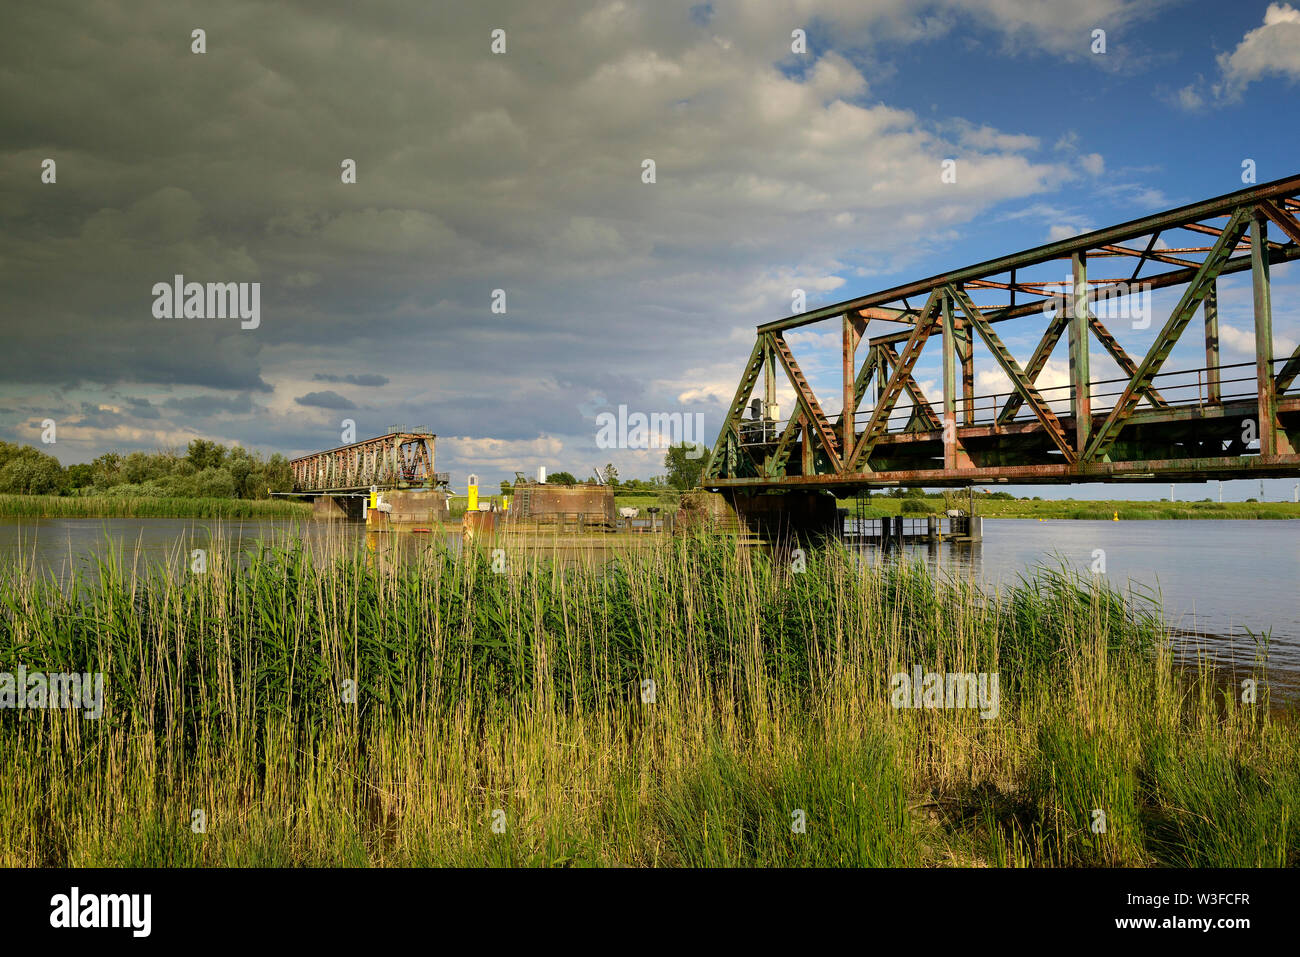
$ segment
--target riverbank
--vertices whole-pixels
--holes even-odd
[[[991,500],[976,498],[975,513],[988,518],[1024,519],[1123,520],[1263,520],[1300,519],[1300,504],[1290,503],[1130,501],[1120,500]],[[941,498],[891,498],[873,495],[860,517],[875,518],[902,514],[919,517],[929,514],[941,514],[950,506]],[[963,495],[953,495],[952,507],[967,508],[967,498]],[[856,503],[850,500],[840,502],[840,508],[849,508],[852,515],[858,516]],[[908,502],[919,503],[922,510],[909,510]]]
[[[997,596],[909,563],[864,564],[839,546],[809,551],[803,573],[722,541],[672,540],[605,566],[557,566],[524,555],[426,550],[413,562],[376,563],[360,550],[320,559],[299,548],[261,550],[247,565],[215,560],[201,573],[107,566],[72,590],[1,564],[0,669],[105,671],[102,721],[70,711],[27,710],[0,720],[0,866],[580,865],[687,866],[1280,866],[1300,864],[1300,835],[1288,810],[1300,804],[1300,730],[1269,710],[1266,674],[1252,703],[1219,691],[1216,675],[1173,667],[1155,607],[1123,598],[1097,578],[1044,569]],[[946,674],[970,675],[971,684],[953,686]],[[198,808],[206,830],[191,829]]]
[[[0,518],[186,518],[209,519],[310,519],[312,512],[310,504],[282,499],[169,498],[105,496],[0,495]]]
[[[1021,518],[1107,520],[1117,517],[1121,520],[1206,520],[1219,519],[1242,520],[1300,519],[1300,504],[1291,503],[1128,501],[1118,501],[1046,500],[984,501],[977,502],[977,514],[992,518]]]

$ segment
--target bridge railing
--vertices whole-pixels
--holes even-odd
[[[1174,370],[1156,375],[1164,406],[1172,409],[1222,405],[1226,402],[1255,399],[1257,395],[1256,362],[1241,362],[1210,367]],[[990,426],[1016,392],[989,392],[955,402],[957,429]],[[1111,411],[1129,379],[1123,377],[1091,380],[1092,415],[1096,416]],[[745,420],[741,433],[743,446],[752,448],[774,443],[792,420],[788,417],[769,421],[765,432],[753,419]],[[1069,415],[1072,385],[1062,385],[1038,389],[1058,415]],[[915,404],[901,402],[887,420],[886,434],[903,434],[914,419]],[[1017,423],[1034,422],[1037,416],[1022,408],[1006,421]],[[924,403],[936,420],[942,422],[943,404],[936,400]],[[855,422],[859,429],[870,421],[870,410],[855,413]],[[1288,360],[1281,358],[1271,361],[1274,376],[1281,372]],[[1278,394],[1300,393],[1300,377]],[[1148,409],[1158,407],[1150,399],[1142,399],[1142,407]],[[1218,391],[1211,389],[1211,373],[1217,373]]]

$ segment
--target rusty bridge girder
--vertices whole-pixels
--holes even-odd
[[[290,461],[296,492],[363,492],[374,486],[381,489],[419,487],[432,487],[439,482],[434,469],[434,447],[436,436],[431,432],[421,430],[411,431],[393,430],[381,436],[296,458]]]
[[[1300,258],[1300,179],[1297,175],[760,325],[747,365],[701,479],[703,488],[751,490],[816,487],[840,490],[883,485],[955,486],[1003,481],[1018,484],[1300,476],[1300,348],[1288,356],[1273,355],[1271,270]],[[789,332],[837,320],[842,326],[840,413],[828,415],[785,338]],[[1250,272],[1256,356],[1249,362],[1223,364],[1219,350],[1219,277]],[[1127,348],[1097,312],[1158,289],[1182,290],[1176,305],[1144,349]],[[942,397],[927,400],[913,373],[928,345],[942,350]],[[974,363],[978,349],[986,353],[1010,383],[1009,394],[975,395]],[[1171,353],[1191,326],[1203,333],[1204,363],[1191,368],[1165,368]],[[1069,384],[1047,388],[1038,381],[1061,337],[1068,342]],[[1119,369],[1120,378],[1096,379],[1090,373],[1090,345],[1095,341]],[[1037,345],[1023,361],[1014,357],[997,328],[1036,335]],[[778,372],[794,392],[794,407],[784,421],[776,413]],[[1108,279],[1088,275],[1095,261],[1134,263]],[[868,339],[867,327],[892,323],[894,330]],[[1042,273],[1053,268],[1066,274],[1064,281]],[[864,407],[874,381],[876,396]]]

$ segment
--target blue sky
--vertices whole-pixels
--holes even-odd
[[[965,226],[940,258],[954,262],[977,262],[996,250],[1026,248],[1051,238],[1040,222],[999,217],[996,212],[1017,213],[1042,201],[1063,211],[1062,225],[1093,229],[1243,187],[1241,161],[1254,158],[1259,182],[1293,175],[1300,167],[1300,145],[1295,128],[1299,90],[1294,72],[1278,71],[1251,82],[1239,96],[1214,97],[1211,88],[1224,80],[1215,58],[1233,51],[1247,33],[1260,27],[1267,4],[1203,2],[1152,4],[1157,12],[1109,35],[1106,55],[1091,55],[1087,31],[1079,37],[1080,54],[1067,58],[1024,42],[997,54],[1003,43],[996,31],[980,27],[975,16],[961,17],[951,30],[931,41],[900,45],[883,68],[872,64],[869,57],[847,53],[873,79],[869,95],[939,124],[961,119],[979,126],[990,125],[1007,134],[1032,136],[1041,146],[1024,154],[1049,165],[1079,155],[1098,154],[1105,163],[1103,175],[1039,194],[1034,201],[1007,202]],[[1186,88],[1202,101],[1189,107],[1177,97]],[[1292,32],[1300,45],[1300,15]],[[1300,60],[1300,48],[1285,63]]]
[[[107,451],[181,447],[197,436],[293,455],[338,444],[344,418],[364,437],[396,423],[429,424],[438,434],[438,469],[494,480],[541,466],[583,474],[611,459],[626,477],[662,472],[661,451],[597,448],[598,413],[618,409],[704,415],[706,434],[715,436],[758,324],[789,314],[792,288],[806,289],[810,308],[1241,187],[1241,161],[1253,158],[1261,182],[1300,170],[1294,120],[1300,65],[1300,10],[1270,3],[972,0],[918,4],[892,0],[716,0],[710,4],[561,0],[547,6],[504,0],[459,6],[322,0],[271,5],[109,0],[82,10],[55,4],[14,15],[0,42],[6,120],[0,128],[0,313],[8,347],[0,353],[0,439],[38,443],[44,418],[59,422],[58,458],[69,464]],[[155,320],[150,289],[180,272],[193,281],[261,282],[263,319],[256,330],[217,320]],[[1275,333],[1279,350],[1300,339],[1294,267],[1275,270]],[[1224,325],[1249,332],[1249,303],[1239,279],[1224,282]],[[1037,338],[1029,326],[1006,337],[1023,357]],[[820,382],[815,338],[801,343],[815,387]],[[939,162],[957,159],[958,184],[939,183]],[[39,182],[44,159],[58,160],[58,184]],[[341,183],[342,159],[357,160],[357,182]],[[206,29],[206,53],[190,51],[193,28]],[[791,52],[793,30],[807,31],[808,52]],[[507,313],[490,311],[494,289],[506,291]],[[1106,30],[1106,54],[1092,53],[1095,29]],[[509,37],[504,52],[489,49],[493,29]],[[643,181],[644,160],[655,160],[656,182]],[[1226,495],[1258,495],[1253,482]],[[1218,493],[1188,486],[1185,498]]]

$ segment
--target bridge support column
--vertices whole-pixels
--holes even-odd
[[[854,446],[856,436],[854,418],[856,411],[855,390],[856,374],[855,351],[857,343],[854,327],[847,311],[842,318],[842,384],[841,447],[846,458]]]
[[[1261,455],[1268,456],[1293,452],[1287,434],[1278,428],[1276,389],[1272,370],[1273,342],[1271,308],[1271,295],[1266,220],[1262,211],[1256,208],[1251,223],[1251,245],[1255,339],[1257,358],[1258,428]]]
[[[1072,279],[1069,306],[1069,332],[1068,341],[1071,378],[1071,410],[1075,420],[1075,446],[1081,456],[1086,448],[1091,433],[1091,412],[1089,346],[1089,311],[1085,253],[1075,253],[1072,258]]]
[[[959,356],[962,367],[962,391],[964,411],[963,425],[975,425],[974,388],[974,374],[973,353],[974,333],[968,321],[957,317],[954,327],[959,348]]]
[[[1205,349],[1207,372],[1207,403],[1214,405],[1221,404],[1221,384],[1217,289],[1217,277],[1210,282],[1204,304]]]
[[[776,362],[775,353],[769,344],[764,343],[763,349],[765,375],[764,388],[764,415],[769,418],[775,418],[774,407],[776,403],[776,373],[775,368]]]
[[[942,303],[942,340],[943,396],[943,433],[944,467],[949,470],[971,466],[970,460],[957,438],[956,398],[957,392],[957,363],[960,357],[957,336],[956,322],[954,317],[951,298],[945,294]]]

